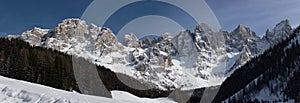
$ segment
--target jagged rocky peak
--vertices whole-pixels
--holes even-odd
[[[22,33],[20,37],[24,40],[28,42],[32,45],[36,46],[40,46],[41,45],[40,41],[41,41],[43,36],[49,32],[51,30],[45,29],[41,29],[36,27],[31,30],[26,31]]]
[[[239,25],[234,31],[230,33],[230,36],[235,39],[246,40],[251,39],[256,40],[260,38],[256,35],[257,34],[250,29],[250,28],[245,26],[241,24],[239,24]]]
[[[197,43],[205,41],[203,42],[206,42],[212,49],[216,50],[223,47],[225,43],[226,39],[225,38],[225,34],[224,36],[223,31],[219,30],[220,31],[213,31],[210,26],[204,23],[200,23],[202,24],[197,25],[195,29],[194,28],[195,39]]]
[[[100,32],[101,30],[102,29],[94,24],[90,24],[92,25],[89,25],[87,29],[88,29],[88,33],[87,36],[91,38],[96,38],[96,37]]]
[[[48,30],[45,30],[35,27],[30,31],[32,33],[30,34],[35,34],[36,36],[41,37],[46,33],[44,32],[48,32]]]
[[[171,54],[171,52],[172,52],[174,48],[173,49],[172,39],[173,41],[173,36],[169,33],[163,33],[158,39],[157,43],[152,44],[153,47],[156,48],[160,49],[160,50],[169,54]]]
[[[63,39],[70,38],[78,36],[83,37],[84,35],[87,31],[87,26],[85,21],[78,19],[67,19],[63,20],[61,23],[60,22],[54,30],[55,36],[58,39]]]
[[[140,46],[139,41],[137,37],[134,33],[131,32],[130,34],[126,34],[124,37],[123,41],[123,45],[129,47],[135,48],[139,48]]]
[[[84,48],[84,46],[86,46],[85,48],[89,50],[96,50],[100,48],[101,47],[105,48],[110,46],[113,48],[121,48],[121,45],[119,45],[117,38],[110,29],[98,27],[93,24],[89,25],[88,26],[84,20],[76,19],[65,19],[60,23],[52,30],[36,28],[33,29],[25,32],[20,35],[20,38],[26,41],[35,46],[41,46],[49,48],[51,48],[65,52],[67,52],[72,49],[70,48]],[[90,45],[87,44],[92,44]]]
[[[107,46],[113,46],[117,44],[118,44],[118,39],[113,33],[110,29],[106,28],[102,28],[100,34],[98,35],[97,42],[101,44],[105,44]]]
[[[182,31],[177,35],[176,35],[172,41],[172,42],[175,47],[176,48],[177,48],[179,55],[180,56],[188,56],[190,55],[191,57],[191,54],[196,54],[194,53],[198,51],[197,50],[195,46],[194,39],[194,38],[190,31],[188,30],[184,30],[186,31]]]
[[[284,38],[286,38],[290,33],[291,35],[292,29],[292,28],[290,24],[289,20],[285,19],[287,20],[284,20],[277,24],[272,30],[268,29],[266,32],[265,36],[262,38],[268,41],[269,43],[273,45],[278,43],[279,42]]]
[[[221,31],[223,36],[226,42],[227,41],[230,39],[229,34],[229,32],[227,31]]]
[[[196,40],[197,39],[201,39],[199,38],[203,39],[207,39],[206,35],[207,35],[208,32],[206,32],[207,30],[210,31],[212,30],[205,24],[203,23],[198,25],[197,25],[195,29],[194,30]]]
[[[194,33],[198,33],[202,32],[211,33],[213,32],[211,28],[209,27],[210,26],[205,23],[200,23],[200,24],[196,26]]]
[[[160,36],[166,40],[170,40],[169,41],[173,39],[173,37],[171,33],[165,32],[167,33],[164,33]]]
[[[41,29],[37,27],[32,28],[34,29],[24,32],[23,34],[29,36],[27,35],[34,34],[32,35],[36,36],[40,38],[50,31],[50,30],[45,29]]]
[[[227,34],[226,33],[224,34],[226,38],[227,38],[226,40],[226,44],[231,46],[229,47],[232,48],[233,48],[239,51],[242,51],[245,46],[250,49],[250,51],[254,53],[255,52],[259,52],[255,49],[257,49],[256,44],[256,42],[260,41],[260,37],[256,35],[256,33],[252,31],[251,30],[251,29],[245,26],[240,24],[236,29],[234,29],[231,33],[230,32],[228,37],[226,37]]]
[[[281,23],[276,24],[275,28],[272,30],[276,31],[280,31],[285,30],[283,31],[287,30],[291,30],[292,29],[290,23],[291,22],[287,19],[280,22]]]

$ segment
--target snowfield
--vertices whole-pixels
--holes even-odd
[[[129,93],[121,91],[111,91],[113,98],[98,97],[94,96],[80,94],[76,92],[71,92],[60,90],[45,86],[31,83],[23,81],[12,79],[0,76],[0,102],[3,103],[175,103],[175,102],[167,98],[160,98],[154,99],[144,98],[140,98]]]

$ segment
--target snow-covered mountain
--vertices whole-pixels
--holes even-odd
[[[299,68],[300,64],[300,26],[298,26],[293,32],[292,34],[288,36],[285,40],[278,41],[274,38],[264,37],[270,42],[279,42],[279,44],[275,45],[262,54],[251,60],[243,66],[237,70],[229,77],[223,82],[217,95],[215,98],[214,102],[218,103],[221,102],[229,103],[236,102],[281,102],[288,103],[286,102],[295,103],[300,103],[300,90],[299,88],[300,84],[299,80],[300,72]],[[267,32],[271,33],[279,29],[276,28],[272,31]],[[284,31],[280,30],[279,34],[284,33]],[[282,26],[282,23],[278,25]]]
[[[25,32],[17,36],[10,36],[8,37],[20,38],[34,46],[39,46],[47,48],[51,48],[65,53],[85,58],[91,62],[108,68],[115,72],[125,74],[135,78],[144,83],[154,84],[153,87],[164,90],[177,88],[188,89],[220,85],[224,79],[230,75],[236,68],[242,65],[247,61],[263,52],[270,47],[276,44],[279,40],[288,36],[292,30],[288,20],[285,20],[276,25],[273,30],[268,30],[266,34],[263,38],[258,37],[250,28],[240,25],[232,32],[221,31],[214,32],[205,24],[198,25],[193,32],[185,30],[173,37],[171,34],[167,33],[162,34],[159,38],[151,41],[147,39],[140,40],[132,33],[124,36],[124,40],[123,43],[119,43],[117,38],[109,28],[99,27],[93,24],[87,25],[85,21],[78,19],[67,19],[62,21],[55,29],[45,29],[35,28]]]
[[[80,94],[76,92],[69,92],[48,87],[23,81],[7,78],[0,76],[0,102],[3,103],[100,103],[98,102],[105,103],[175,103],[175,102],[169,99],[165,98],[155,98],[157,99],[141,98],[137,97],[129,93],[121,91],[111,91],[113,98],[98,97],[94,96]]]

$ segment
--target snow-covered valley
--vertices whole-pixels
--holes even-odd
[[[154,99],[144,98],[140,98],[129,93],[121,91],[111,91],[113,98],[109,98],[94,96],[86,95],[75,92],[70,92],[49,87],[18,80],[8,78],[0,76],[0,102],[3,103],[100,103],[98,102],[105,103],[175,103],[174,101],[167,98],[160,98]]]

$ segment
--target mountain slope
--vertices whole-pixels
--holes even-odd
[[[295,29],[293,33],[284,40],[279,43],[262,54],[246,63],[245,65],[238,69],[229,77],[223,82],[217,95],[214,100],[214,102],[243,102],[290,102],[299,102],[299,80],[300,53],[300,44],[300,26]]]
[[[106,103],[142,103],[140,102],[147,103],[175,103],[175,102],[166,98],[149,99],[147,98],[139,98],[133,95],[126,92],[118,91],[112,91],[113,98],[109,98],[92,96],[85,95],[74,92],[69,92],[48,87],[40,85],[30,83],[18,80],[11,79],[0,76],[0,91],[1,89],[0,96],[0,102],[3,103],[47,103],[100,103],[98,102]]]

